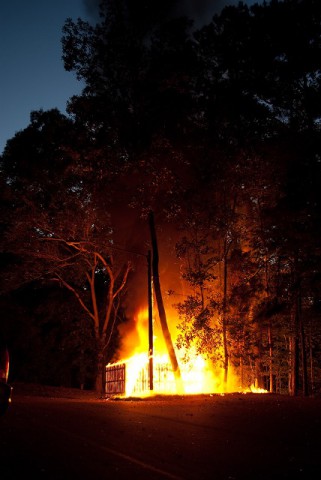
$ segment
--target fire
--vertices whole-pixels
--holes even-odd
[[[163,394],[167,395],[181,393],[188,394],[227,393],[227,388],[224,384],[222,371],[215,372],[210,362],[192,349],[187,352],[180,350],[176,353],[178,363],[180,368],[183,386],[183,392],[178,392],[175,379],[165,345],[162,336],[154,335],[154,354],[149,358],[147,337],[148,325],[148,311],[142,310],[135,316],[133,328],[129,331],[120,332],[123,337],[123,345],[119,353],[122,360],[106,366],[106,392],[110,394],[118,394],[126,396],[140,396],[156,394]],[[267,393],[262,389],[258,389],[253,386],[246,390],[236,387],[238,381],[231,379],[229,383],[229,391],[237,391],[261,393]],[[150,370],[152,364],[152,390],[150,380]]]
[[[122,393],[122,389],[126,396],[158,394],[177,394],[176,383],[167,354],[157,355],[153,355],[153,388],[152,393],[149,388],[149,358],[147,353],[137,353],[129,358],[107,366],[107,371],[111,368],[113,372],[112,376],[109,375],[110,383],[124,379],[124,385],[119,384],[111,393]],[[179,361],[184,389],[184,394],[208,393],[212,393],[214,389],[215,379],[211,370],[207,367],[206,362],[200,355],[194,355],[193,359],[186,363]],[[113,390],[110,387],[109,391]]]
[[[262,388],[256,387],[253,385],[251,385],[248,390],[245,390],[244,393],[249,393],[247,392],[256,393],[268,393],[268,391],[267,390]]]

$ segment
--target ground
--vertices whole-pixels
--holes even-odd
[[[141,480],[175,479],[186,480],[279,480],[292,479],[309,480],[315,478],[314,471],[321,471],[321,398],[292,397],[270,394],[213,394],[186,396],[154,396],[150,398],[107,398],[91,391],[17,383],[13,383],[12,405],[1,419],[0,454],[1,478],[8,479],[20,478],[27,473],[33,478],[43,478],[43,471],[47,474],[47,480],[70,480],[82,478],[116,478],[120,479],[137,478]]]

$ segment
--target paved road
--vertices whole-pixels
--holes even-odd
[[[25,478],[55,480],[137,479],[142,480],[174,479],[193,480],[243,480],[314,479],[321,468],[321,399],[296,399],[271,395],[229,395],[169,399],[132,401],[114,400],[87,401],[21,396],[14,397],[8,411],[0,420],[0,480],[19,480]]]

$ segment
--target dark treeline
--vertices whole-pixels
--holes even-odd
[[[154,213],[160,237],[179,266],[187,294],[179,297],[170,291],[180,319],[177,349],[193,345],[224,370],[226,383],[231,371],[236,372],[244,386],[253,383],[272,392],[308,395],[321,392],[321,135],[321,3],[317,0],[276,0],[260,5],[226,7],[201,29],[193,29],[193,19],[171,15],[168,1],[157,6],[151,1],[110,0],[101,3],[100,20],[96,25],[67,19],[62,32],[63,65],[85,83],[83,94],[70,98],[67,118],[57,110],[32,112],[29,126],[8,141],[1,159],[1,209],[2,307],[1,332],[12,350],[12,378],[22,380],[101,388],[103,365],[114,357],[120,342],[117,326],[126,322],[135,282],[150,244],[146,219],[150,211]]]

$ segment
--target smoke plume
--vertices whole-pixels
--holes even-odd
[[[194,21],[194,27],[199,28],[206,24],[210,23],[214,14],[220,13],[223,8],[227,6],[237,6],[240,0],[173,0],[169,2],[164,2],[164,0],[157,1],[155,0],[146,0],[148,3],[153,1],[153,9],[157,11],[162,11],[164,8],[164,4],[168,6],[168,15],[178,16],[186,16]],[[90,20],[98,21],[99,17],[99,5],[102,0],[83,0],[85,10]],[[262,3],[263,0],[243,0],[243,3],[249,6],[255,3]],[[145,0],[141,0],[140,4],[144,3]],[[131,0],[126,0],[129,4]]]

